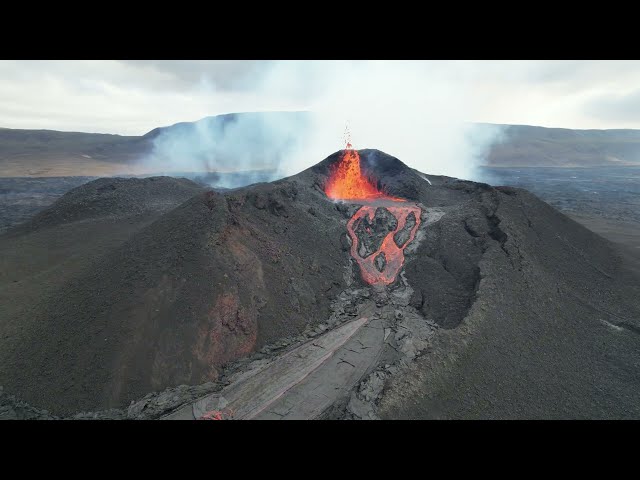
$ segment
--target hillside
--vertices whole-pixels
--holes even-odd
[[[0,176],[10,177],[83,176],[106,176],[127,173],[136,173],[131,167],[137,158],[149,150],[151,143],[143,137],[73,132],[63,132],[47,130],[25,130],[0,128]]]
[[[170,389],[159,397],[189,405],[194,396],[181,397],[174,386],[221,382],[240,405],[245,394],[271,382],[297,386],[282,401],[304,406],[322,378],[345,375],[331,406],[319,412],[326,418],[638,418],[638,382],[640,297],[638,274],[628,269],[615,246],[562,214],[527,191],[423,174],[378,150],[360,150],[364,173],[378,179],[380,188],[403,203],[382,203],[354,229],[358,238],[348,237],[347,226],[364,203],[329,200],[323,189],[341,151],[295,176],[226,192],[185,192],[187,199],[155,213],[133,211],[143,222],[124,215],[89,217],[74,204],[90,205],[101,181],[90,182],[49,209],[82,213],[65,223],[47,222],[0,236],[1,286],[6,295],[0,322],[0,382],[6,393],[60,416],[117,407],[123,419],[128,405],[150,393]],[[389,285],[367,285],[353,255],[370,256],[391,231],[397,248],[406,241],[401,271]],[[359,332],[318,374],[281,367],[292,354],[309,354],[312,346],[332,344],[325,336],[351,327]],[[422,212],[402,227],[394,213],[401,205]],[[102,235],[87,235],[87,225],[102,226],[102,232],[122,232],[107,245]],[[382,272],[395,260],[375,253],[375,268]],[[358,341],[368,352],[364,365],[356,360]],[[54,262],[51,252],[56,241],[67,245]],[[240,377],[236,384],[225,373],[231,364]],[[243,359],[252,358],[261,367],[250,372]],[[365,373],[348,378],[349,365]],[[38,218],[61,218],[45,210]],[[119,188],[139,189],[126,181]],[[88,261],[78,265],[79,251]]]
[[[486,161],[487,166],[506,167],[579,167],[640,165],[640,130],[576,130],[516,125],[503,125],[503,140],[492,147]]]

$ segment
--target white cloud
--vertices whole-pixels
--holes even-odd
[[[42,128],[130,134],[142,134],[155,127],[227,112],[278,109],[289,110],[318,103],[325,93],[323,71],[344,65],[345,93],[349,82],[359,82],[366,88],[366,78],[352,80],[358,70],[365,71],[362,62],[293,61],[289,62],[241,61],[0,61],[0,126],[15,128]],[[395,69],[410,70],[425,87],[420,95],[432,95],[434,84],[464,84],[464,90],[473,95],[473,102],[463,107],[463,114],[468,121],[527,124],[573,128],[640,128],[640,121],[626,109],[617,108],[620,96],[631,94],[640,82],[640,63],[636,61],[449,61],[415,62],[388,61],[371,63],[380,75],[391,75]],[[443,99],[455,103],[457,98]]]

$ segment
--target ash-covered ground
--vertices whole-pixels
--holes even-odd
[[[226,192],[205,191],[185,180],[164,179],[160,189],[151,185],[152,180],[121,180],[113,188],[103,179],[71,191],[28,223],[0,237],[2,260],[0,329],[0,416],[19,418],[159,418],[214,392],[249,392],[248,379],[263,367],[293,375],[297,397],[273,415],[293,414],[311,389],[310,381],[279,367],[286,352],[300,352],[346,322],[366,317],[368,328],[380,328],[381,337],[362,335],[363,346],[380,349],[356,380],[345,377],[342,396],[314,418],[639,418],[640,381],[635,373],[640,362],[640,278],[618,248],[521,188],[498,187],[422,174],[380,151],[361,150],[363,169],[377,178],[390,194],[416,203],[424,213],[414,241],[406,248],[404,269],[393,284],[381,289],[364,284],[350,253],[346,224],[359,205],[328,200],[322,189],[331,165],[339,159],[340,151],[296,176]]]
[[[85,176],[69,176],[67,177],[0,177],[0,233],[29,220],[36,214],[44,210],[70,190],[98,178]],[[269,181],[275,178],[276,171],[271,170],[232,173],[202,172],[195,172],[173,173],[172,177],[189,179],[205,187],[215,189],[220,191],[245,186],[252,183]],[[117,178],[145,178],[167,175],[159,173],[155,175],[114,177]]]
[[[498,168],[483,167],[477,174],[491,185],[507,185],[527,189],[566,214],[593,217],[599,217],[622,222],[632,222],[640,225],[640,167],[636,166],[605,167],[560,168],[546,167]]]
[[[68,191],[78,186],[97,178],[95,177],[41,177],[37,178],[21,177],[0,177],[0,234],[13,226],[27,221],[37,213],[43,210],[52,204]]]

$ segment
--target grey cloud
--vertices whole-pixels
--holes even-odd
[[[410,104],[430,99],[425,108],[442,103],[449,107],[441,110],[448,114],[454,107],[465,120],[495,123],[518,123],[575,128],[614,128],[622,123],[631,128],[640,126],[635,116],[637,101],[633,94],[622,96],[618,93],[633,91],[640,82],[640,61],[431,61],[427,62],[395,61],[273,61],[187,60],[55,61],[0,61],[0,127],[67,129],[127,134],[142,134],[156,127],[218,114],[242,111],[332,109],[357,117],[361,114],[353,109],[358,102],[361,111],[398,109],[394,99]],[[456,91],[468,92],[463,103],[445,87],[449,82]],[[414,86],[415,95],[399,95],[407,82]],[[419,108],[410,108],[419,122]]]
[[[640,124],[640,88],[625,94],[612,94],[600,95],[587,102],[583,108],[586,115],[611,123],[612,128],[633,122],[636,126]]]
[[[122,64],[131,66],[137,69],[155,70],[157,72],[168,75],[175,87],[191,88],[200,86],[204,82],[208,82],[217,89],[224,91],[233,90],[245,90],[252,87],[252,77],[256,76],[261,70],[268,67],[269,61],[204,60],[120,60]]]

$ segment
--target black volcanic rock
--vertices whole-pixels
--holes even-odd
[[[359,253],[362,258],[365,258],[379,250],[384,239],[390,231],[396,230],[397,222],[396,218],[383,208],[377,208],[373,218],[366,216],[360,220],[356,220],[354,224],[354,232],[358,238],[360,247]]]
[[[412,200],[418,200],[420,190],[426,181],[412,169],[408,167],[397,158],[375,149],[364,149],[358,151],[361,159],[361,167],[364,174],[371,177],[377,181],[378,187],[390,195]],[[332,166],[338,162],[344,153],[343,149],[331,155],[321,162],[299,174],[302,175],[312,173],[318,175],[317,184],[322,189],[331,171]]]
[[[444,328],[431,346],[430,353],[419,360],[408,375],[391,384],[382,406],[383,418],[638,418],[637,396],[640,385],[632,373],[639,360],[637,327],[639,317],[638,280],[629,281],[629,273],[620,255],[612,244],[576,223],[522,189],[498,188],[476,194],[477,201],[467,203],[464,209],[453,209],[442,218],[439,229],[427,230],[427,238],[418,251],[419,255],[407,267],[407,278],[416,288],[416,304],[426,316],[440,323]],[[401,401],[409,392],[416,401],[410,404]]]
[[[395,243],[399,248],[406,244],[410,237],[412,231],[417,221],[416,216],[412,211],[407,217],[405,224],[402,229],[395,233],[393,238]]]
[[[86,183],[71,190],[66,193],[50,207],[36,215],[29,221],[17,228],[21,230],[29,230],[83,220],[112,217],[136,215],[151,211],[161,213],[169,210],[205,189],[203,186],[188,179],[168,177],[149,177],[147,178],[102,178]]]
[[[222,366],[326,320],[331,311],[331,302],[353,283],[365,287],[351,261],[345,223],[359,206],[328,199],[322,190],[332,164],[340,158],[338,153],[293,177],[221,193],[201,192],[132,233],[127,240],[96,258],[91,267],[67,276],[23,314],[21,332],[0,336],[0,382],[8,392],[55,415],[125,406],[151,392],[182,384],[194,385],[218,379]],[[416,239],[406,248],[403,279],[390,286],[391,293],[405,279],[413,293],[407,301],[436,332],[428,347],[401,373],[388,380],[379,402],[381,416],[388,418],[627,418],[640,417],[640,383],[634,369],[640,363],[638,278],[626,269],[613,246],[527,192],[437,176],[426,177],[395,158],[375,150],[361,150],[363,169],[391,194],[420,203],[423,212]],[[45,230],[37,226],[20,238],[25,243]],[[381,212],[377,228],[390,230]],[[387,302],[384,295],[376,294],[375,304]]]
[[[51,404],[61,413],[122,405],[151,391],[183,383],[200,383],[217,378],[219,366],[280,337],[301,332],[307,324],[320,322],[328,315],[330,301],[340,290],[346,258],[339,239],[343,231],[342,216],[321,193],[301,187],[294,179],[219,194],[211,191],[197,195],[132,236],[127,242],[96,260],[95,266],[63,283],[29,313],[38,327],[25,342],[3,351],[8,355],[1,377],[6,389],[17,390],[36,405]],[[315,205],[315,214],[309,213],[309,205]],[[57,360],[55,367],[49,362],[53,355]],[[23,372],[15,376],[8,372]]]

